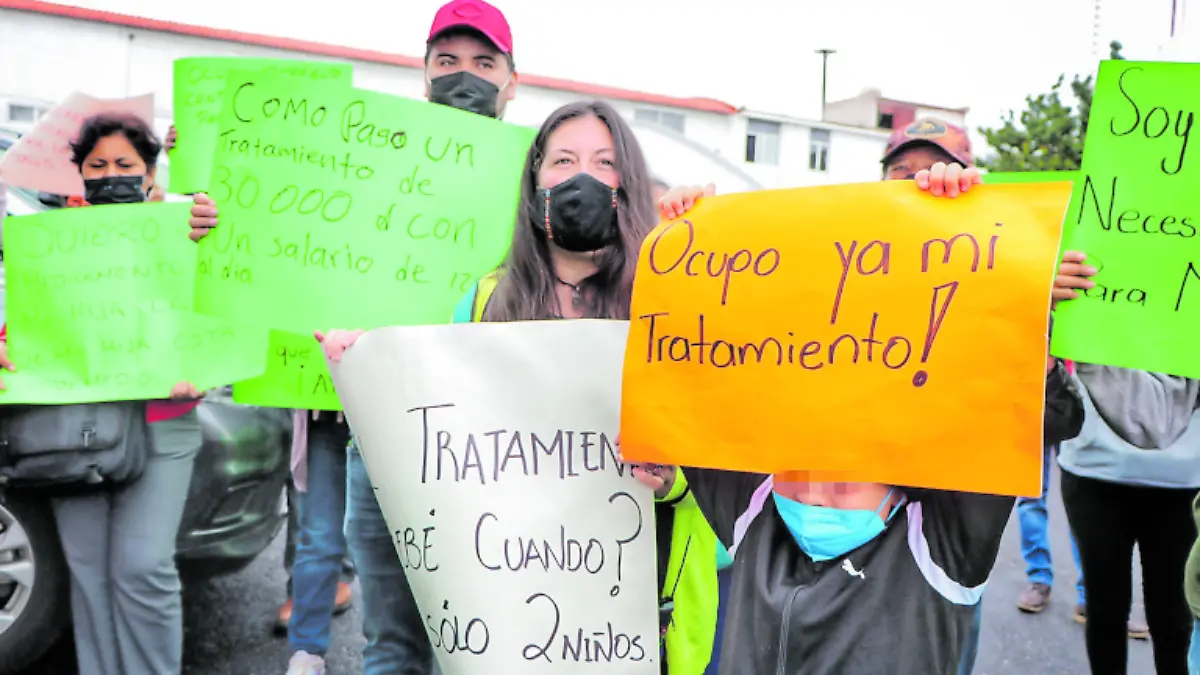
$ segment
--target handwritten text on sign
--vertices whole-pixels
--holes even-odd
[[[101,113],[135,114],[149,124],[153,124],[154,98],[152,94],[126,99],[98,99],[76,91],[43,115],[31,132],[25,135],[0,158],[0,177],[8,184],[57,195],[83,196],[84,184],[77,167],[71,162],[72,154],[70,143],[77,137],[84,120]]]
[[[332,371],[344,405],[443,671],[448,675],[517,675],[599,673],[642,675],[658,674],[656,578],[652,497],[617,459],[616,438],[625,322],[579,321],[451,325],[380,329],[366,333]]]
[[[234,384],[233,396],[235,403],[278,408],[296,408],[312,410],[342,410],[321,346],[312,333],[296,334],[272,330],[266,371],[262,376]]]
[[[845,472],[841,479],[1012,494],[1036,494],[1039,478],[1047,314],[1060,224],[1070,185],[983,186],[956,200],[932,198],[906,181],[745,194],[707,199],[682,219],[660,225],[643,244],[636,280],[622,397],[623,446],[629,459],[770,473],[791,470]],[[972,452],[962,453],[963,438],[972,438]]]
[[[174,111],[179,143],[171,153],[170,191],[180,194],[209,191],[212,165],[219,132],[217,122],[223,105],[227,74],[231,71],[257,72],[346,87],[351,85],[352,65],[283,59],[254,59],[223,57],[199,57],[176,60],[174,64]]]
[[[221,226],[202,242],[197,302],[202,310],[297,333],[338,326],[365,327],[445,322],[464,293],[483,274],[491,271],[502,261],[511,240],[520,174],[533,131],[444,107],[361,90],[319,86],[279,77],[232,73],[228,76],[211,192],[221,209]]]
[[[1200,107],[1200,64],[1106,61],[1101,64],[1087,135],[1082,171],[1066,218],[1065,248],[1087,253],[1088,263],[1099,269],[1094,286],[1078,300],[1059,304],[1052,347],[1056,355],[1090,363],[1134,368],[1200,378],[1200,355],[1190,338],[1200,323],[1200,160],[1190,139]]]
[[[186,237],[187,204],[137,204],[64,209],[8,220],[5,229],[9,347],[18,372],[5,375],[7,390],[0,394],[0,403],[63,403],[166,398],[174,384],[188,380],[202,390],[257,375],[263,371],[267,332],[241,326],[191,312],[196,263],[194,244]]]

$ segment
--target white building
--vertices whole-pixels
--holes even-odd
[[[29,0],[0,0],[0,126],[26,131],[47,108],[77,90],[105,99],[155,93],[159,128],[164,131],[172,117],[172,64],[177,58],[200,56],[288,57],[352,62],[356,87],[415,98],[423,92],[423,61],[421,57],[211,28]],[[716,183],[721,192],[879,180],[878,161],[886,141],[886,132],[809,121],[773,114],[747,112],[725,102],[704,98],[679,98],[521,73],[519,94],[506,112],[507,121],[536,127],[558,106],[584,98],[601,98],[611,103],[631,122],[647,154],[652,172],[671,184]]]
[[[963,128],[967,128],[966,119],[969,108],[946,108],[887,98],[883,96],[879,89],[871,88],[865,90],[853,98],[826,103],[824,120],[864,128],[871,128],[887,131],[905,127],[916,119],[928,117],[936,118]]]

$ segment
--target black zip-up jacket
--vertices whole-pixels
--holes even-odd
[[[955,675],[973,612],[996,559],[1002,534],[1015,500],[1011,497],[932,490],[906,490],[909,501],[889,522],[883,534],[840,558],[816,563],[800,549],[773,505],[771,480],[765,475],[687,468],[690,489],[718,535],[735,556],[734,578],[722,649],[720,675]],[[1060,363],[1047,377],[1045,442],[1052,445],[1078,433],[1084,411]]]

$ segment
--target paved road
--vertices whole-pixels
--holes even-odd
[[[1020,613],[1013,604],[1024,583],[1024,565],[1020,555],[1018,529],[1015,515],[1010,521],[999,560],[986,594],[982,642],[975,675],[1079,675],[1088,672],[1082,638],[1083,628],[1072,621],[1076,573],[1070,554],[1064,515],[1056,493],[1051,516],[1052,542],[1056,575],[1054,600],[1043,614],[1030,616]],[[187,591],[186,675],[282,675],[286,669],[286,641],[272,636],[270,628],[274,612],[284,597],[285,576],[281,567],[282,536],[268,553],[239,575]],[[330,673],[344,675],[360,672],[361,662],[357,653],[363,643],[357,615],[352,612],[336,620]],[[57,651],[53,659],[22,675],[68,675],[75,672],[69,647]],[[1149,642],[1131,642],[1128,673],[1139,674],[1154,673]],[[1140,575],[1135,576],[1135,616],[1142,617]]]

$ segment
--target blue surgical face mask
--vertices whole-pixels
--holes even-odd
[[[840,557],[876,538],[884,531],[886,524],[881,512],[894,492],[890,490],[876,510],[855,509],[851,510],[809,505],[772,493],[777,510],[800,547],[813,561],[820,562]],[[887,517],[889,521],[903,503],[903,499],[894,506]]]

